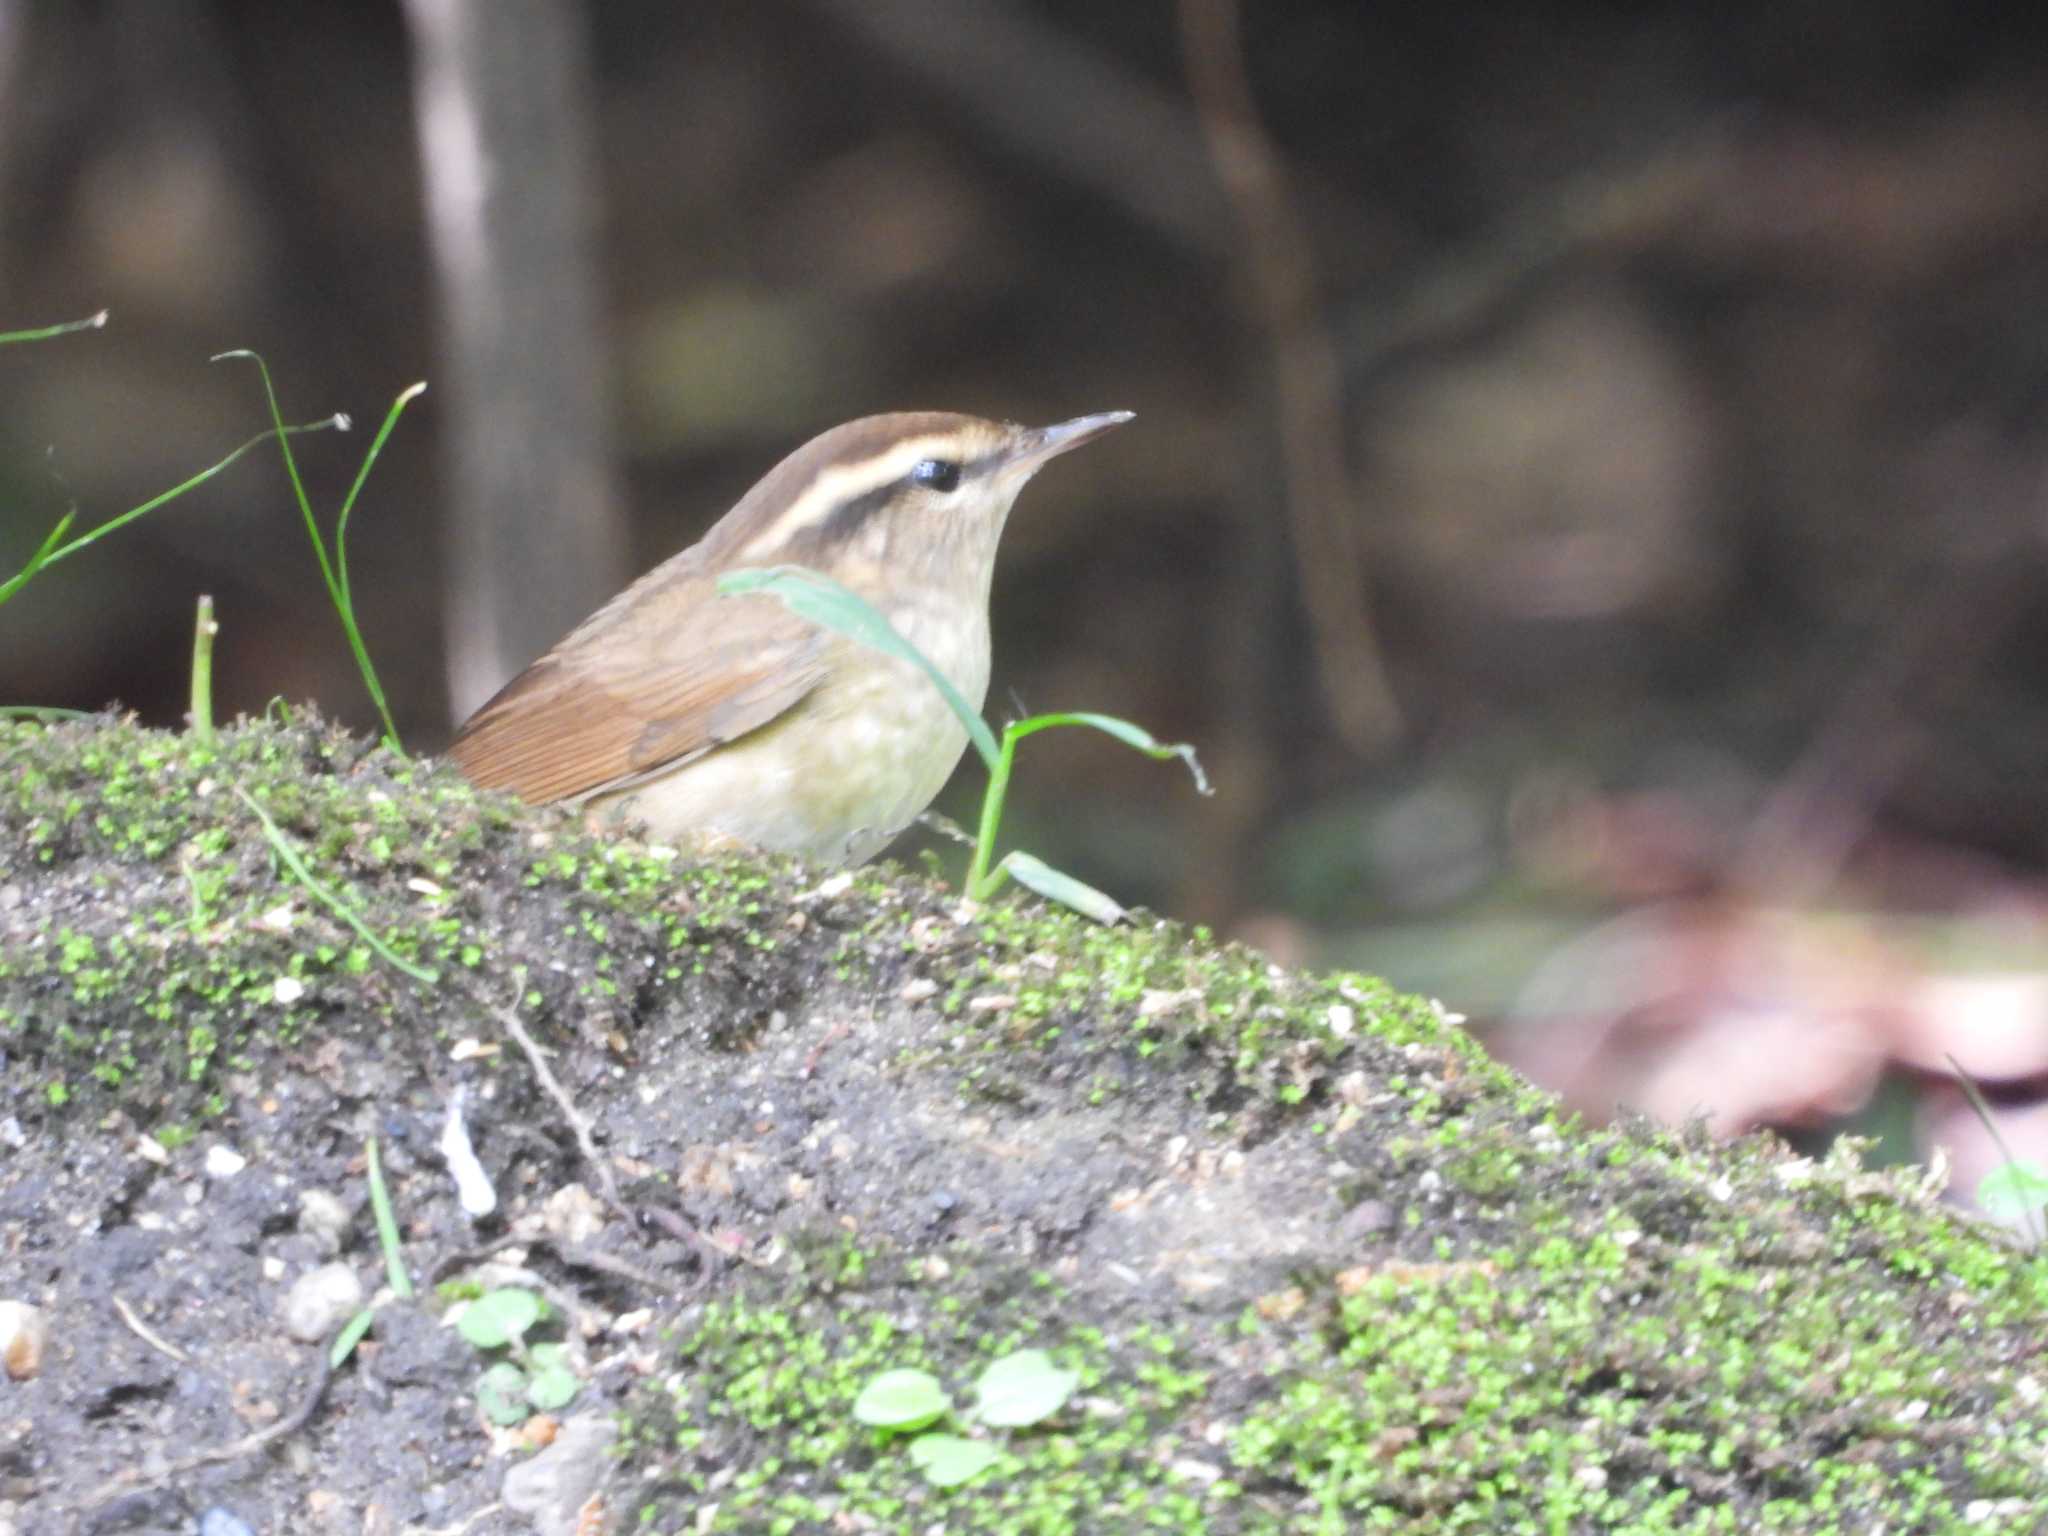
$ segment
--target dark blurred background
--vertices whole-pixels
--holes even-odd
[[[1327,0],[732,0],[687,4],[450,0],[297,7],[227,0],[0,0],[0,330],[113,311],[108,329],[0,352],[0,577],[15,570],[70,503],[89,525],[184,478],[266,424],[253,371],[208,355],[247,346],[267,356],[292,420],[348,410],[359,429],[299,440],[314,500],[331,517],[391,396],[430,380],[375,471],[350,534],[357,605],[406,741],[432,751],[464,708],[619,584],[694,538],[781,454],[824,426],[877,409],[950,408],[1033,421],[1128,407],[1138,423],[1054,468],[1022,499],[998,574],[993,709],[1101,708],[1198,746],[1220,792],[1199,800],[1179,772],[1078,734],[1033,741],[1013,798],[1013,837],[1120,896],[1254,940],[1289,963],[1372,968],[1469,1016],[1501,1052],[1588,1109],[1881,1134],[1890,1156],[1952,1146],[1966,1183],[1994,1159],[1951,1082],[1951,1054],[1983,1082],[2017,1151],[2048,1146],[2048,608],[2048,431],[2048,25],[2002,32],[1986,10],[1920,0],[1703,6],[1376,6]],[[374,727],[275,455],[267,451],[38,579],[0,613],[0,701],[182,717],[194,596],[216,597],[223,713],[284,697]]]

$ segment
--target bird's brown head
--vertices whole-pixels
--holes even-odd
[[[818,435],[779,463],[715,527],[702,544],[707,563],[722,568],[794,564],[824,571],[857,590],[872,591],[884,583],[944,584],[986,596],[999,536],[1019,491],[1035,472],[1054,457],[1132,419],[1129,412],[1100,413],[1037,429],[955,413],[922,412],[876,415],[852,421]]]

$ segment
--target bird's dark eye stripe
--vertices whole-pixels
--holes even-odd
[[[962,469],[958,461],[927,459],[914,464],[909,476],[914,483],[941,492],[950,492],[957,488],[960,482]]]

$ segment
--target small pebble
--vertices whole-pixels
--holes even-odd
[[[313,1343],[326,1339],[364,1304],[364,1287],[349,1265],[335,1261],[308,1272],[292,1285],[283,1302],[283,1319],[287,1332],[300,1342]]]
[[[570,1183],[547,1198],[543,1210],[543,1222],[546,1232],[559,1240],[572,1243],[586,1243],[595,1238],[605,1225],[605,1212],[596,1197],[581,1183]]]
[[[26,1381],[38,1375],[48,1343],[49,1327],[47,1316],[39,1307],[17,1300],[0,1300],[0,1363],[4,1363],[7,1376],[15,1381]]]
[[[205,1172],[210,1178],[225,1179],[239,1174],[247,1165],[246,1157],[224,1144],[215,1144],[208,1149],[204,1161]]]
[[[560,1425],[549,1448],[513,1466],[507,1473],[500,1493],[507,1507],[529,1519],[539,1536],[574,1536],[579,1527],[579,1514],[588,1499],[598,1490],[612,1464],[608,1452],[618,1430],[607,1416],[581,1414]]]
[[[346,1205],[334,1194],[324,1189],[310,1188],[300,1192],[297,1224],[299,1231],[317,1244],[322,1251],[331,1256],[339,1253],[351,1223],[351,1215]]]

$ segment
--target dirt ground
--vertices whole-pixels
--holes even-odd
[[[0,1379],[0,1532],[334,1533],[682,1531],[2037,1530],[2048,1502],[2041,1262],[1942,1210],[1929,1184],[1638,1127],[1589,1132],[1487,1061],[1434,1007],[1358,977],[1306,978],[1149,918],[1109,930],[1023,904],[974,910],[921,878],[684,861],[517,811],[304,718],[237,728],[212,749],[122,724],[0,725],[0,1300],[32,1305],[49,1338],[27,1379]],[[477,1383],[494,1359],[448,1322],[466,1297],[507,1286],[541,1293],[579,1386],[572,1404],[499,1427],[481,1409]],[[863,1384],[900,1365],[927,1368],[954,1398],[953,1428],[1002,1451],[991,1471],[942,1488],[851,1410]],[[1003,1430],[966,1411],[977,1371],[1018,1348],[1047,1348],[1081,1383],[1045,1423]],[[493,1212],[466,1214],[441,1145],[454,1106],[497,1198]],[[370,1204],[373,1137],[415,1298],[393,1298]],[[321,1363],[359,1295],[377,1305],[369,1334],[338,1370]]]

